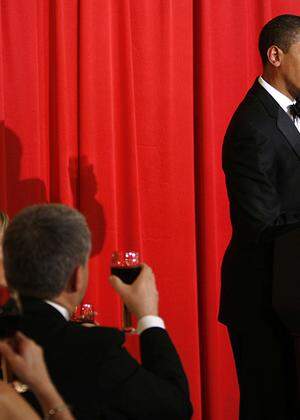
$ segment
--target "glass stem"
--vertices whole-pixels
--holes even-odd
[[[123,330],[126,332],[130,332],[133,330],[132,321],[131,313],[130,312],[126,306],[127,305],[123,305]]]

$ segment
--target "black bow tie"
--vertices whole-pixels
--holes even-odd
[[[300,98],[296,98],[296,102],[288,107],[290,113],[293,118],[294,119],[298,117],[300,117]]]

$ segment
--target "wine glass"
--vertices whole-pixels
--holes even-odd
[[[95,323],[95,313],[93,305],[89,303],[81,304],[80,315],[81,322],[86,323]]]
[[[124,283],[128,284],[132,284],[138,275],[140,274],[141,268],[139,257],[139,252],[135,251],[128,250],[126,251],[116,251],[112,253],[111,262],[111,274],[115,275],[121,279]],[[123,316],[122,318],[123,330],[128,333],[134,333],[135,331],[132,325],[132,319],[131,314],[126,306],[127,305],[123,305]]]
[[[79,323],[95,323],[95,319],[96,311],[95,313],[93,304],[89,303],[86,303],[79,305],[76,307],[74,312],[71,318],[72,321]]]

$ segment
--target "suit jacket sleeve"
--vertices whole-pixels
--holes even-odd
[[[149,328],[140,335],[142,365],[138,363],[123,347],[116,347],[100,368],[100,388],[102,393],[106,393],[107,406],[106,410],[123,414],[125,418],[139,420],[161,420],[165,419],[180,420],[190,419],[192,415],[192,408],[189,397],[188,383],[178,355],[167,332],[160,328]],[[105,382],[105,388],[101,387]]]
[[[271,240],[276,236],[296,227],[300,223],[289,223],[287,215],[282,212],[280,198],[277,188],[277,179],[278,173],[276,151],[271,139],[249,125],[243,128],[240,135],[237,129],[229,129],[224,141],[223,152],[223,168],[225,173],[227,189],[230,202],[230,209],[235,238],[243,242],[257,243]]]

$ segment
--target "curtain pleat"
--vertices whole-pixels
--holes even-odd
[[[73,204],[79,202],[74,187],[74,176],[76,179],[76,169],[72,165],[78,153],[77,137],[78,135],[77,125],[78,117],[77,113],[78,89],[78,47],[77,37],[78,29],[78,13],[77,0],[63,1],[65,0],[57,0],[49,2],[50,26],[49,47],[50,52],[49,63],[49,69],[50,73],[49,77],[50,107],[49,113],[50,117],[49,135],[50,155],[49,153],[50,179],[50,200],[53,202],[63,202],[67,204]],[[72,187],[69,179],[72,178]],[[70,170],[72,173],[70,177]]]

